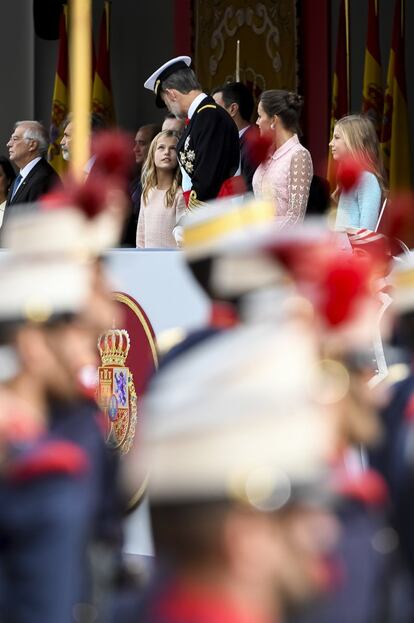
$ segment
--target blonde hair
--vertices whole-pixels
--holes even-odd
[[[155,152],[159,138],[169,138],[173,137],[179,140],[176,132],[170,130],[166,130],[158,133],[153,139],[150,145],[147,157],[144,164],[141,177],[142,185],[142,197],[144,202],[147,202],[150,191],[156,187],[158,182],[157,177],[157,173],[155,163]],[[176,197],[177,191],[181,184],[181,171],[177,160],[176,168],[173,172],[173,178],[172,183],[165,195],[165,207],[171,207]]]
[[[387,194],[387,187],[386,174],[382,159],[379,141],[374,125],[368,117],[363,115],[353,114],[344,117],[337,121],[334,128],[334,133],[338,132],[344,143],[347,150],[351,156],[363,161],[368,170],[376,176],[382,192],[383,197]],[[333,198],[337,198],[340,190],[337,186],[333,194]]]

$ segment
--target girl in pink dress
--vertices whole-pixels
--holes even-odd
[[[168,129],[157,134],[151,143],[148,155],[143,167],[142,176],[142,184],[141,207],[138,221],[136,241],[136,246],[140,248],[169,248],[177,246],[173,231],[179,219],[185,211],[185,204],[181,187],[181,174],[177,160],[176,147],[178,140],[177,135]]]
[[[257,121],[261,134],[270,134],[273,142],[273,153],[257,168],[253,178],[253,190],[256,197],[270,199],[274,202],[276,220],[281,228],[290,225],[294,225],[304,219],[313,172],[312,160],[309,151],[300,144],[298,136],[299,130],[299,120],[302,107],[303,98],[295,93],[282,90],[270,90],[262,93],[258,106],[258,117]]]

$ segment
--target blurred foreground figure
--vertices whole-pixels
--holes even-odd
[[[74,605],[81,602],[84,576],[84,553],[91,535],[90,506],[88,483],[92,466],[86,453],[78,444],[51,433],[52,405],[55,400],[70,405],[79,395],[79,382],[74,372],[71,353],[85,360],[90,358],[92,333],[79,319],[87,302],[92,275],[88,263],[80,262],[67,249],[51,254],[46,251],[41,254],[30,253],[26,255],[23,250],[2,254],[0,266],[2,289],[0,296],[0,342],[2,382],[0,389],[0,415],[1,427],[0,442],[2,461],[0,480],[0,619],[16,623],[50,623],[72,621]],[[8,234],[22,234],[25,225],[36,223],[20,219],[14,211],[9,220]],[[45,221],[42,236],[45,241],[52,230],[52,223]],[[69,239],[74,227],[68,217],[64,222]],[[35,240],[40,232],[29,228],[26,232]]]
[[[321,404],[312,389],[312,378],[318,373],[314,337],[299,323],[293,322],[282,331],[268,325],[241,326],[196,345],[165,365],[156,376],[144,403],[143,468],[149,468],[149,497],[159,574],[143,599],[136,620],[147,623],[274,622],[281,616],[288,604],[301,602],[330,584],[329,554],[337,535],[336,522],[325,508],[327,467],[335,416]]]
[[[384,428],[384,434],[380,444],[373,453],[372,460],[385,477],[390,490],[392,518],[393,525],[398,535],[394,534],[394,539],[400,541],[402,561],[408,568],[407,586],[405,601],[399,596],[402,611],[405,615],[402,621],[413,620],[414,604],[414,533],[413,529],[414,513],[413,489],[414,483],[414,448],[413,444],[414,438],[413,412],[414,400],[414,376],[412,364],[414,349],[414,252],[410,253],[397,258],[391,278],[393,289],[393,307],[396,333],[399,345],[406,350],[408,365],[400,364],[396,369],[397,375],[392,380],[390,399],[381,414]],[[409,615],[404,613],[408,610]]]
[[[311,609],[305,620],[316,622],[365,623],[379,620],[379,615],[389,614],[392,573],[397,546],[387,523],[387,490],[384,480],[369,466],[367,449],[377,442],[382,431],[377,412],[386,399],[383,388],[377,381],[378,372],[371,347],[377,333],[381,303],[378,294],[384,261],[382,254],[355,254],[349,245],[344,250],[341,237],[324,226],[321,219],[279,232],[268,221],[267,203],[252,202],[236,205],[218,203],[204,212],[200,210],[186,220],[184,227],[184,248],[191,270],[208,295],[220,304],[232,305],[233,314],[232,332],[239,322],[250,328],[259,325],[279,328],[282,332],[295,318],[313,334],[323,374],[315,389],[321,402],[335,406],[337,433],[332,449],[335,479],[341,499],[335,510],[342,531],[336,551],[339,567],[335,589]],[[173,349],[172,354],[182,351],[184,357],[188,347],[208,338],[213,342],[222,328],[212,325]],[[285,356],[275,350],[274,359]]]
[[[0,489],[0,605],[1,619],[18,623],[48,623],[80,621],[100,618],[102,602],[112,588],[120,560],[121,534],[121,508],[117,486],[117,457],[105,445],[101,417],[95,402],[97,355],[96,345],[99,334],[110,325],[116,316],[99,258],[105,248],[116,243],[122,230],[123,198],[120,181],[107,187],[100,183],[99,188],[91,180],[79,187],[73,184],[39,204],[14,209],[3,236],[3,244],[8,250],[1,257],[0,329],[2,344],[1,421],[6,420],[0,434],[2,462]],[[29,422],[29,441],[11,419],[17,408],[20,422]]]

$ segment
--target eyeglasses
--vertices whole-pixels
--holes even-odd
[[[21,140],[26,140],[25,137],[21,136],[12,135],[10,138],[11,141],[15,143]]]

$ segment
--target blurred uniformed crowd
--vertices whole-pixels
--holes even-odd
[[[375,245],[357,254],[320,219],[280,232],[274,228],[272,206],[248,197],[215,201],[185,218],[183,247],[189,270],[211,300],[211,323],[187,335],[171,332],[160,341],[161,364],[141,402],[138,451],[125,469],[104,441],[102,419],[95,400],[98,336],[112,325],[116,316],[102,256],[122,232],[124,205],[123,187],[112,180],[104,192],[72,184],[63,191],[13,210],[2,238],[0,306],[0,612],[2,621],[36,623],[115,621],[155,623],[369,622],[413,621],[414,541],[413,537],[414,383],[410,367],[414,311],[414,256],[392,258]],[[123,525],[129,481],[138,474],[149,479],[145,496],[149,500],[155,552],[151,573],[132,574],[123,557]]]
[[[98,175],[81,184],[70,180],[60,190],[10,211],[1,239],[0,277],[0,620],[9,623],[130,623],[407,623],[414,620],[414,381],[411,364],[414,347],[414,254],[392,256],[383,236],[360,237],[350,244],[348,235],[332,231],[325,220],[317,219],[281,230],[275,226],[273,205],[248,195],[215,200],[186,215],[183,221],[183,252],[189,272],[211,300],[211,318],[207,325],[187,334],[180,330],[159,336],[160,364],[139,403],[137,440],[131,460],[124,462],[105,442],[103,416],[96,402],[97,341],[100,335],[117,324],[117,315],[105,269],[104,252],[120,240],[126,215],[126,168],[120,135],[102,140],[95,164]],[[150,569],[131,570],[123,553],[123,527],[132,480],[147,482],[144,498],[149,504],[155,555]]]

